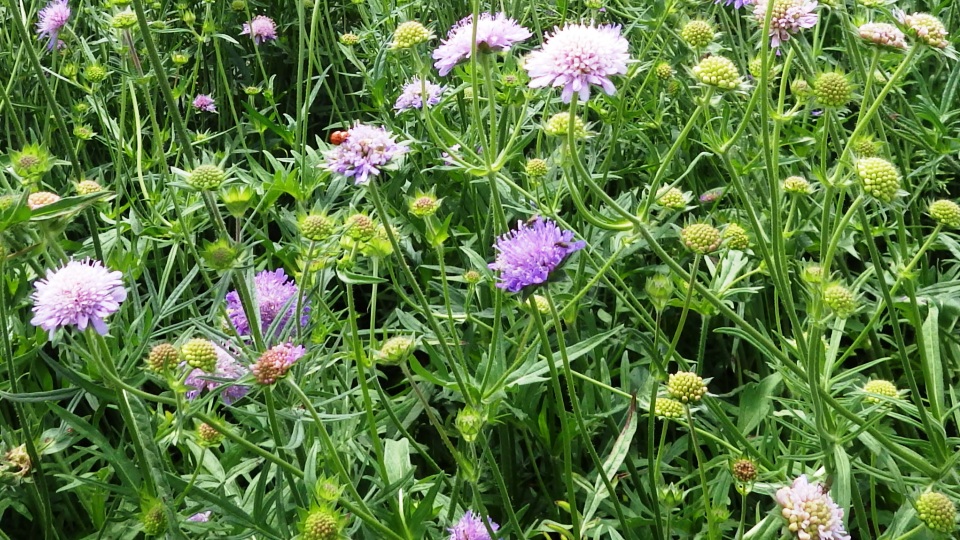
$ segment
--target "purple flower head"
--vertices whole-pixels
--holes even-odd
[[[799,33],[803,29],[812,28],[818,21],[818,16],[815,11],[818,6],[817,0],[774,0],[772,8],[770,31],[771,46],[776,48],[790,39],[791,35]],[[756,4],[754,8],[754,15],[759,24],[763,26],[766,16],[767,2],[763,0]]]
[[[394,105],[394,109],[399,112],[405,111],[411,109],[419,109],[423,107],[425,95],[427,107],[433,106],[440,102],[444,87],[428,81],[423,81],[418,77],[413,77],[404,87],[401,94]]]
[[[217,111],[214,99],[210,95],[202,94],[198,94],[193,101],[192,104],[195,109],[207,112],[217,112]]]
[[[480,15],[476,28],[476,49],[481,52],[492,52],[508,50],[515,44],[531,37],[530,31],[502,13],[495,14],[484,13]],[[472,48],[473,28],[473,19],[471,15],[461,20],[450,29],[447,37],[433,53],[432,57],[436,60],[434,66],[438,69],[441,76],[447,75],[459,62],[470,58]]]
[[[482,519],[472,511],[468,510],[454,527],[447,529],[451,533],[448,540],[492,540],[484,521],[488,523],[491,531],[496,532],[500,526],[488,518]]]
[[[262,15],[258,15],[248,22],[243,24],[241,35],[249,35],[253,38],[254,43],[258,45],[268,40],[277,40],[276,27],[274,21],[270,18]]]
[[[267,270],[259,272],[254,278],[255,294],[261,322],[261,329],[265,335],[273,325],[275,333],[265,336],[266,338],[282,336],[296,312],[299,293],[299,289],[293,280],[286,275],[282,268],[272,272]],[[240,336],[250,336],[250,324],[243,310],[238,292],[234,290],[226,294],[227,314]],[[309,320],[310,307],[305,299],[299,319],[301,326],[306,326]]]
[[[561,264],[567,256],[585,246],[583,241],[573,241],[574,232],[562,230],[553,221],[538,217],[531,222],[518,222],[518,227],[498,238],[494,246],[497,252],[496,261],[488,265],[490,269],[500,272],[497,287],[512,292],[517,292],[528,286],[542,284],[549,278],[551,272]]]
[[[211,515],[213,511],[206,511],[204,512],[199,512],[187,518],[187,522],[198,522],[203,523],[208,522]]]
[[[589,100],[591,84],[599,86],[609,95],[615,94],[615,88],[609,76],[626,74],[629,57],[627,40],[622,36],[618,25],[589,26],[581,24],[567,24],[561,29],[555,29],[553,34],[548,36],[541,49],[527,55],[525,66],[531,79],[529,87],[536,88],[549,86],[562,87],[562,100],[568,104],[575,93],[579,94],[579,100],[584,101]]]
[[[715,0],[715,4],[719,4],[719,3],[723,2],[725,6],[729,6],[733,4],[735,9],[739,9],[747,5],[753,5],[755,2],[755,0]]]
[[[47,271],[46,277],[35,282],[33,317],[30,323],[51,332],[59,327],[76,326],[82,331],[90,324],[100,335],[105,335],[108,330],[104,318],[117,311],[127,295],[122,282],[122,274],[118,271],[111,271],[99,261],[88,259],[82,261],[71,260],[61,268]]]
[[[834,502],[825,488],[819,484],[810,484],[805,475],[800,475],[791,486],[780,488],[774,496],[781,507],[781,513],[790,523],[790,529],[798,540],[851,540],[843,525],[843,510]]]
[[[363,124],[357,124],[347,132],[346,140],[325,154],[326,160],[325,169],[349,177],[353,177],[356,185],[365,184],[369,181],[370,175],[378,175],[381,168],[406,151],[406,147],[402,144],[398,144],[386,129]]]
[[[216,346],[217,358],[216,368],[213,374],[207,373],[200,369],[193,369],[183,383],[193,389],[186,392],[186,397],[191,400],[196,398],[204,390],[212,391],[228,381],[234,381],[246,375],[250,371],[229,352],[220,346]],[[228,405],[245,396],[249,391],[249,387],[242,385],[230,384],[220,392],[224,403]],[[180,365],[186,366],[186,362]]]
[[[714,203],[720,199],[723,195],[723,188],[715,188],[710,190],[709,190],[700,195],[699,200],[702,204],[710,204]]]
[[[47,48],[51,50],[59,44],[58,33],[66,24],[71,15],[71,10],[68,4],[67,0],[52,0],[38,13],[38,21],[36,25],[36,30],[39,38],[48,38]]]

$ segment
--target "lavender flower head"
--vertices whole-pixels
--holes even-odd
[[[799,33],[803,29],[812,28],[818,21],[818,16],[815,11],[818,6],[817,0],[774,0],[772,8],[770,31],[771,47],[778,48],[780,44],[789,40],[791,35]],[[766,15],[767,3],[765,0],[755,4],[754,15],[761,27],[764,23]]]
[[[262,15],[258,15],[248,22],[243,24],[241,35],[249,35],[253,38],[254,43],[258,45],[268,40],[277,40],[276,27],[274,21],[270,18]]]
[[[518,222],[518,227],[498,238],[494,246],[498,253],[495,262],[488,265],[490,269],[500,272],[497,287],[515,293],[528,286],[542,284],[549,278],[551,272],[557,268],[570,254],[581,249],[586,245],[583,241],[573,241],[574,232],[562,230],[552,221],[538,216],[530,223]]]
[[[348,131],[346,140],[325,154],[326,158],[325,169],[349,177],[353,177],[356,185],[365,184],[369,181],[371,175],[379,175],[381,168],[406,151],[406,147],[402,144],[398,144],[386,129],[362,124],[357,124]]]
[[[444,87],[428,81],[423,81],[418,77],[414,77],[404,86],[401,94],[394,105],[396,111],[401,112],[412,109],[419,109],[423,107],[424,97],[426,97],[426,104],[428,107],[433,106],[440,102]]]
[[[755,2],[755,0],[715,0],[714,4],[719,4],[723,2],[725,6],[729,6],[733,4],[735,9],[740,9],[744,6],[749,5],[753,5]]]
[[[236,380],[247,374],[249,370],[222,347],[216,345],[217,359],[216,368],[213,374],[207,373],[200,369],[193,369],[184,381],[185,385],[193,389],[186,391],[186,397],[191,400],[197,398],[203,390],[211,391],[225,384],[224,380]],[[229,405],[246,395],[249,391],[249,387],[242,385],[231,384],[222,390],[221,397],[224,403]],[[181,365],[186,366],[186,362]]]
[[[217,112],[217,111],[214,99],[210,95],[202,94],[198,94],[193,101],[192,104],[195,109],[207,112]]]
[[[75,326],[83,332],[89,324],[101,335],[105,335],[108,330],[104,318],[117,311],[127,295],[122,282],[122,274],[118,271],[111,271],[99,261],[88,259],[82,261],[72,260],[59,269],[47,271],[46,277],[35,282],[33,317],[30,323],[51,332],[59,327]]]
[[[451,533],[448,540],[492,540],[484,521],[490,525],[490,530],[496,532],[500,526],[488,518],[482,519],[477,514],[470,510],[468,510],[455,526],[447,530]]]
[[[48,38],[47,49],[51,50],[59,44],[58,36],[59,32],[66,24],[71,15],[71,10],[68,4],[67,0],[52,0],[39,12],[36,27],[38,38]]]
[[[788,487],[781,487],[774,496],[782,509],[781,513],[788,522],[787,528],[793,533],[798,540],[849,540],[850,536],[845,532],[843,521],[843,512],[833,500],[822,485],[809,483],[805,475],[801,475]]]
[[[264,385],[271,385],[284,376],[292,365],[298,360],[303,357],[306,351],[304,347],[295,345],[288,343],[273,346],[267,351],[261,355],[259,359],[252,365],[251,370],[257,382]]]
[[[579,24],[567,24],[561,29],[555,29],[553,34],[548,36],[541,49],[527,55],[525,66],[531,79],[529,86],[535,88],[550,86],[562,88],[562,100],[568,104],[575,93],[579,94],[579,100],[584,101],[589,100],[591,84],[599,86],[609,95],[615,94],[615,88],[609,76],[626,74],[629,44],[621,34],[619,25],[596,26]]]
[[[515,44],[523,41],[531,37],[530,31],[502,13],[495,14],[482,13],[477,23],[476,34],[476,49],[481,52],[492,52],[508,50]],[[473,20],[471,15],[466,17],[453,26],[449,32],[447,37],[433,53],[432,57],[436,60],[434,66],[438,69],[441,76],[445,76],[460,62],[471,57],[473,30]]]
[[[282,268],[272,272],[267,270],[259,272],[254,279],[254,291],[259,309],[262,332],[266,333],[276,321],[280,321],[276,324],[274,334],[266,337],[274,337],[283,334],[295,314],[298,300],[299,290],[295,282],[286,275]],[[243,310],[238,292],[234,290],[226,294],[227,314],[240,336],[250,336],[250,325]],[[304,326],[308,323],[310,308],[305,299],[300,316],[300,325]]]
[[[211,515],[213,511],[206,511],[204,512],[199,512],[187,518],[187,522],[198,522],[203,523],[208,522]]]

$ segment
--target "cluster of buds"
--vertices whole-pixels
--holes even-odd
[[[941,493],[931,491],[922,494],[918,498],[915,505],[918,517],[932,531],[943,533],[952,533],[956,527],[956,508],[953,502],[945,495]]]
[[[544,127],[546,134],[551,136],[562,137],[567,137],[571,122],[570,112],[561,112],[554,115],[548,119]],[[573,117],[573,135],[575,139],[585,139],[588,135],[585,122],[578,116]]]
[[[212,374],[215,370],[218,357],[216,347],[213,342],[207,339],[199,338],[193,338],[185,343],[181,348],[180,353],[181,358],[191,367]]]
[[[210,191],[218,189],[227,179],[227,174],[223,169],[216,165],[208,164],[202,164],[193,169],[186,178],[186,182],[195,189],[203,191]]]
[[[715,251],[720,247],[722,240],[722,236],[720,231],[711,225],[703,223],[696,223],[687,226],[682,229],[680,234],[683,244],[689,249],[694,252],[702,255],[711,253]]]
[[[826,72],[818,76],[815,80],[813,86],[813,92],[816,97],[817,103],[824,107],[835,108],[841,107],[847,104],[853,96],[853,87],[845,75],[838,72]]]
[[[661,418],[672,419],[678,419],[682,417],[684,412],[683,405],[682,403],[676,400],[668,398],[656,398],[653,409],[656,416]]]
[[[690,47],[697,49],[701,49],[709,45],[715,39],[715,30],[712,24],[704,20],[691,20],[681,29],[680,36]]]
[[[343,519],[337,511],[325,506],[316,506],[306,513],[300,525],[301,531],[299,538],[302,540],[333,540],[339,538],[341,530],[343,526]]]
[[[875,379],[868,382],[863,386],[862,390],[866,395],[864,399],[868,402],[876,404],[883,403],[887,399],[897,399],[899,395],[898,389],[891,381],[879,379]]]
[[[721,56],[711,56],[704,59],[696,66],[692,70],[695,77],[703,84],[727,90],[735,89],[740,83],[740,74],[735,64],[728,58]]]
[[[700,376],[692,372],[681,372],[672,373],[668,378],[667,387],[667,391],[670,396],[684,403],[694,403],[700,401],[706,393],[707,389],[705,382]]]
[[[147,369],[154,372],[161,373],[174,366],[178,362],[180,354],[176,347],[169,343],[159,343],[151,348],[146,359],[146,363]]]
[[[399,25],[394,33],[391,49],[405,49],[410,48],[433,39],[434,35],[421,23],[414,21],[408,21]]]

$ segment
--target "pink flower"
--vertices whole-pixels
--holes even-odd
[[[791,35],[799,33],[803,29],[812,28],[818,21],[818,15],[814,12],[818,6],[818,2],[814,0],[773,0],[770,30],[771,46],[776,48],[790,39]],[[754,15],[761,27],[764,23],[766,16],[767,1],[763,0],[755,4]]]
[[[895,26],[887,23],[865,23],[859,27],[858,31],[861,38],[875,45],[902,49],[906,49],[907,45],[904,33]]]
[[[214,99],[210,95],[202,94],[198,94],[195,98],[192,103],[193,107],[199,110],[207,112],[217,112],[217,111]]]
[[[788,522],[788,527],[798,540],[850,540],[850,536],[845,531],[843,521],[843,511],[832,499],[822,485],[809,483],[805,475],[801,475],[788,487],[781,487],[774,496],[781,507],[781,513]]]
[[[508,50],[515,44],[530,38],[531,32],[501,12],[495,15],[484,13],[480,17],[476,25],[476,49],[481,52],[491,52]],[[440,76],[445,76],[460,62],[470,57],[472,49],[473,25],[472,16],[468,16],[452,27],[447,37],[437,49],[433,52],[432,56],[436,61],[434,65],[439,71]]]
[[[36,26],[36,30],[39,38],[48,37],[47,49],[51,50],[60,43],[58,39],[58,33],[66,24],[71,15],[71,10],[68,4],[67,0],[52,0],[38,14],[39,19]]]
[[[276,28],[274,21],[270,18],[262,15],[258,15],[248,22],[243,24],[243,29],[240,35],[250,35],[253,39],[255,44],[259,45],[265,41],[277,39]]]
[[[104,335],[109,331],[103,319],[119,310],[120,305],[126,298],[127,294],[123,285],[121,272],[108,270],[100,261],[88,259],[82,261],[71,260],[60,269],[48,271],[44,279],[38,280],[35,285],[35,291],[32,296],[34,303],[32,324],[51,331],[59,327],[76,326],[82,331],[90,324],[100,335]]]
[[[275,346],[271,348],[261,355],[259,359],[253,365],[251,370],[257,382],[263,385],[271,385],[284,376],[292,365],[305,354],[305,349],[301,346],[294,346],[288,343]]]
[[[555,30],[546,40],[541,49],[529,54],[524,65],[531,78],[530,87],[535,88],[550,86],[563,88],[561,96],[564,102],[569,103],[576,92],[583,102],[589,99],[591,85],[598,85],[609,95],[615,94],[615,88],[609,76],[626,74],[629,44],[620,32],[620,26],[612,25],[596,26],[579,24],[567,24],[564,28]]]

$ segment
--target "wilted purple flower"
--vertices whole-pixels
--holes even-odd
[[[100,335],[105,335],[108,329],[103,319],[118,310],[127,295],[123,285],[121,272],[108,270],[100,261],[88,259],[82,261],[72,260],[58,270],[48,270],[46,276],[35,283],[33,317],[30,323],[51,332],[59,327],[76,326],[82,331],[90,324]]]
[[[629,44],[621,34],[619,25],[596,26],[579,24],[567,24],[563,29],[555,29],[553,34],[548,36],[541,49],[527,55],[525,66],[531,79],[529,86],[535,88],[550,86],[562,88],[562,100],[567,103],[571,101],[574,93],[578,93],[581,101],[589,100],[591,85],[598,85],[609,95],[615,94],[615,88],[609,76],[626,74]]]
[[[423,105],[425,95],[427,107],[433,106],[440,102],[444,87],[428,81],[423,81],[418,77],[413,77],[404,87],[401,94],[394,105],[394,109],[400,112],[412,109],[420,109]]]
[[[217,112],[217,111],[214,99],[210,95],[202,94],[198,94],[195,98],[192,103],[193,107],[199,110],[207,112]]]
[[[468,510],[454,527],[447,529],[451,533],[448,540],[492,540],[484,521],[489,524],[491,531],[496,532],[500,526],[488,518],[482,519],[477,514],[470,510]]]
[[[715,0],[715,4],[719,4],[719,3],[723,2],[725,6],[729,6],[732,4],[734,5],[735,9],[739,9],[747,5],[753,5],[755,2],[755,0]]]
[[[199,512],[187,518],[187,521],[192,522],[199,522],[203,523],[208,522],[211,515],[213,511],[207,511],[203,512]]]
[[[497,287],[512,292],[517,292],[528,286],[542,284],[549,278],[550,273],[560,265],[567,256],[585,246],[583,241],[573,241],[574,232],[560,229],[553,221],[536,216],[532,223],[518,222],[518,227],[498,238],[494,246],[498,253],[495,262],[488,265],[490,269],[500,272]]]
[[[292,365],[306,353],[304,347],[287,343],[272,347],[260,356],[258,360],[253,365],[251,370],[257,382],[263,385],[271,385],[284,376]]]
[[[378,175],[381,167],[387,164],[394,158],[404,153],[407,147],[397,143],[386,129],[363,124],[357,124],[348,131],[346,140],[325,154],[326,160],[325,169],[354,179],[356,185],[365,184],[369,181],[370,175]]]
[[[514,44],[524,41],[532,35],[530,31],[502,13],[495,14],[482,13],[476,26],[476,49],[481,52],[492,52],[510,49]],[[441,76],[445,76],[460,62],[471,57],[473,30],[473,20],[471,15],[461,20],[450,29],[447,37],[433,53],[432,57],[436,60],[434,66],[438,69]]]
[[[184,381],[185,386],[194,388],[186,392],[186,398],[193,400],[204,390],[211,391],[219,387],[227,381],[236,380],[246,375],[249,371],[245,366],[235,359],[233,355],[220,346],[216,346],[217,357],[216,370],[212,373],[207,373],[200,369],[193,369]],[[241,398],[249,392],[249,387],[242,385],[230,384],[221,391],[221,397],[224,403],[228,405]]]
[[[58,45],[58,33],[66,24],[71,15],[71,10],[68,4],[67,0],[52,0],[39,12],[36,27],[38,38],[48,38],[47,48],[51,50]]]
[[[792,35],[797,33],[804,29],[814,27],[818,21],[818,16],[815,12],[819,2],[813,0],[773,0],[770,30],[771,46],[777,48],[782,43],[788,41]],[[760,26],[764,24],[766,14],[767,4],[765,0],[755,4],[754,15]]]
[[[241,35],[250,35],[253,39],[255,44],[259,45],[265,41],[277,39],[276,30],[276,26],[274,22],[271,18],[262,15],[258,15],[248,22],[243,24]]]
[[[254,278],[254,294],[258,305],[262,331],[266,333],[275,321],[279,321],[275,326],[275,333],[268,337],[275,337],[283,334],[296,312],[299,290],[295,282],[285,274],[284,269],[278,269],[272,272],[268,270],[260,271]],[[240,336],[250,336],[250,324],[243,310],[238,292],[234,290],[226,294],[227,314]],[[310,307],[305,299],[299,319],[301,326],[305,326],[309,320]]]
[[[774,496],[782,509],[781,513],[788,522],[788,527],[798,540],[849,540],[850,536],[845,532],[843,521],[843,512],[833,500],[822,485],[809,483],[805,475],[801,475],[788,487],[781,487]]]

